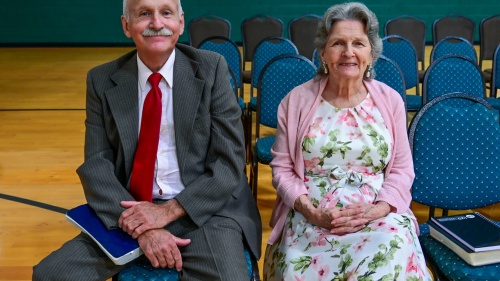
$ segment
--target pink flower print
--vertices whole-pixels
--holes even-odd
[[[323,280],[328,277],[329,272],[330,270],[328,264],[322,264],[318,271],[318,280]]]
[[[342,169],[346,171],[348,170],[352,170],[353,166],[354,168],[355,162],[354,160],[348,160],[342,168]]]
[[[295,275],[294,276],[295,280],[298,281],[305,281],[305,276],[299,277]]]
[[[406,231],[406,237],[408,245],[412,245],[410,244],[413,243],[413,240],[409,231]]]
[[[320,159],[318,157],[314,157],[310,160],[304,160],[304,163],[306,171],[313,171],[320,162]]]
[[[317,255],[317,256],[312,257],[311,262],[311,267],[315,269],[315,270],[319,270],[320,269],[320,265],[321,263],[322,257],[321,255]]]
[[[320,233],[318,236],[316,241],[312,242],[311,243],[312,246],[325,246],[327,242],[326,241],[326,235],[327,237],[326,233]]]
[[[359,251],[363,250],[363,249],[366,244],[366,243],[370,242],[369,236],[361,236],[361,241],[360,241],[354,246],[353,247],[355,250],[355,252],[359,252]]]
[[[353,201],[360,202],[364,202],[364,197],[360,194],[352,194],[353,200]]]
[[[416,258],[415,253],[412,253],[410,257],[409,257],[407,262],[406,273],[411,273],[413,271],[417,273],[418,273],[418,269],[417,264],[415,260]]]
[[[374,192],[373,192],[371,187],[368,185],[365,184],[359,189],[361,193],[362,194],[367,197],[369,198],[373,198],[375,197]]]
[[[354,140],[360,138],[362,135],[363,134],[359,131],[349,131],[351,132],[347,132],[349,133],[347,134],[350,140]]]
[[[295,231],[291,228],[288,228],[286,231],[286,237],[291,237],[295,235]]]
[[[317,135],[317,133],[324,134],[325,134],[325,131],[321,128],[320,124],[323,119],[322,117],[317,117],[309,127],[309,131],[307,132],[306,136],[310,138],[315,138]]]
[[[374,105],[372,97],[369,94],[366,99],[365,99],[363,103],[363,107],[367,107],[370,111],[373,111]]]
[[[374,223],[370,225],[372,230],[380,229],[385,227],[387,225],[385,221],[381,220],[379,221]]]
[[[398,228],[397,227],[392,225],[388,225],[388,229],[387,227],[388,232],[392,233],[396,233],[398,232]]]
[[[338,124],[342,123],[346,123],[344,124],[351,127],[358,127],[358,124],[356,120],[350,110],[345,110],[339,117],[337,121]]]
[[[368,167],[358,166],[357,167],[353,167],[352,170],[353,171],[359,173],[361,173],[365,175],[371,175],[373,174],[369,168]]]
[[[331,208],[335,207],[337,203],[340,200],[336,199],[334,198],[336,198],[333,193],[329,192],[323,198],[320,203],[320,207],[323,208]]]
[[[362,116],[367,122],[371,123],[375,123],[375,121],[374,117],[362,108],[358,111],[361,117]]]

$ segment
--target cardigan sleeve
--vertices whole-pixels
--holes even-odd
[[[292,95],[301,92],[296,88],[282,100],[278,109],[278,123],[275,142],[271,150],[273,158],[270,164],[272,168],[272,182],[277,191],[278,196],[283,200],[284,204],[292,208],[297,198],[301,195],[308,193],[304,183],[303,175],[300,175],[297,171],[297,166],[302,167],[299,163],[301,161],[301,154],[296,153],[300,137],[297,133],[299,125],[299,108]]]
[[[385,173],[385,179],[376,201],[384,201],[391,205],[399,213],[408,212],[411,201],[411,187],[414,177],[413,162],[407,134],[406,113],[403,101],[398,93],[384,84],[378,83],[381,85],[379,89],[384,92],[378,94],[379,104],[379,110],[383,111],[385,121],[393,137],[393,147],[392,158],[387,167]]]

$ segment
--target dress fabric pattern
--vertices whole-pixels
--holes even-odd
[[[371,222],[359,232],[341,236],[332,234],[326,229],[312,225],[299,213],[291,209],[287,217],[281,237],[272,245],[267,246],[264,264],[264,280],[416,280],[431,280],[412,220],[413,216],[407,213],[401,214],[391,213],[387,216]],[[352,108],[336,108],[324,100],[321,101],[302,143],[305,166],[305,183],[309,193],[308,197],[316,207],[325,208],[335,207],[339,208],[357,202],[371,203],[375,201],[384,180],[384,170],[391,154],[392,139],[381,115],[369,94],[360,104]]]

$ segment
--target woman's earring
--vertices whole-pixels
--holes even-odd
[[[322,66],[323,66],[324,74],[328,74],[329,70],[328,72],[328,68],[326,62],[327,61],[323,61]]]
[[[366,70],[365,69],[364,78],[368,80],[372,78],[372,73],[373,67],[372,69],[372,64],[369,64]]]

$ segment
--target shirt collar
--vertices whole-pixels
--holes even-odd
[[[171,88],[173,87],[173,68],[175,60],[175,48],[166,62],[158,72],[159,72],[166,81],[168,86]],[[138,72],[139,84],[141,91],[144,91],[147,81],[149,77],[153,72],[147,67],[137,55]]]

